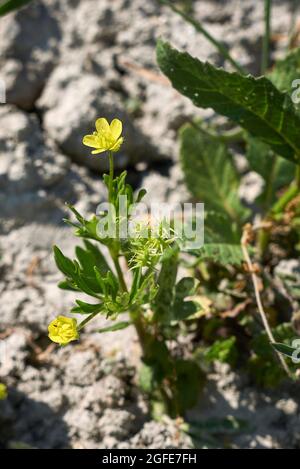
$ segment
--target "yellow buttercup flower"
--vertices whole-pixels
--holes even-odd
[[[48,327],[48,332],[49,332],[48,336],[52,341],[61,345],[65,345],[71,341],[78,340],[79,336],[77,329],[77,320],[73,318],[69,318],[64,316],[59,316],[51,322]]]
[[[88,135],[84,136],[83,140],[83,144],[96,149],[92,151],[92,154],[98,154],[106,151],[117,152],[123,142],[123,137],[121,137],[122,131],[122,122],[118,119],[113,119],[110,125],[107,120],[108,119],[102,118],[97,119],[95,124],[96,130],[92,135]]]
[[[7,398],[7,388],[5,384],[1,383],[0,384],[0,400],[3,400]]]

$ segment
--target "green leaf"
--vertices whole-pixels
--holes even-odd
[[[180,132],[181,140],[181,147],[180,152],[181,162],[187,186],[195,198],[205,203],[206,209],[218,211],[222,213],[226,213],[231,220],[243,220],[247,215],[247,210],[243,208],[238,197],[239,178],[233,163],[233,159],[231,154],[224,143],[218,141],[203,133],[192,125],[188,124],[183,127]]]
[[[84,225],[85,221],[84,217],[77,211],[73,205],[67,203],[66,205],[72,212],[75,216],[77,220],[80,224]]]
[[[177,396],[177,406],[180,413],[182,414],[188,409],[194,407],[197,403],[200,396],[200,393],[203,388],[205,380],[204,374],[196,363],[190,360],[177,359],[175,363],[176,380]]]
[[[101,304],[91,304],[84,302],[80,300],[75,300],[78,306],[73,307],[71,310],[72,313],[76,313],[89,314],[96,312],[100,312],[103,307],[103,305]]]
[[[238,352],[236,346],[236,338],[233,336],[226,339],[216,341],[205,351],[204,356],[208,362],[216,360],[224,363],[228,363],[234,365],[238,357]]]
[[[230,218],[226,214],[214,211],[205,210],[204,226],[205,242],[207,244],[213,243],[218,244],[226,243],[231,244],[239,244],[241,237],[241,231],[240,227],[231,222]]]
[[[73,262],[63,254],[57,246],[53,247],[54,252],[54,256],[56,264],[59,270],[65,275],[70,278],[73,278],[76,273],[76,268]]]
[[[150,394],[155,388],[155,371],[153,367],[154,366],[150,366],[145,363],[143,363],[139,370],[138,375],[138,383],[141,389],[146,393]]]
[[[212,243],[211,243],[207,243],[197,250],[193,250],[191,253],[197,256],[201,261],[208,260],[218,263],[225,266],[230,265],[240,265],[244,259],[241,247],[239,244]]]
[[[298,349],[295,348],[283,343],[271,343],[271,344],[274,348],[276,350],[280,353],[291,358],[293,358],[295,353]],[[298,355],[297,353],[297,357],[298,359]]]
[[[140,280],[141,282],[142,269],[143,268],[139,267],[135,269],[133,275],[133,279],[130,291],[130,301],[131,303],[137,294],[139,288]]]
[[[157,47],[157,58],[160,68],[171,81],[172,85],[182,94],[190,98],[196,106],[204,108],[213,108],[216,112],[229,118],[247,130],[253,135],[269,145],[278,154],[295,163],[299,162],[300,146],[300,120],[289,96],[282,93],[265,77],[242,76],[237,73],[230,73],[194,58],[187,53],[181,53],[174,49],[167,43],[159,41]]]
[[[185,299],[195,293],[196,283],[195,279],[190,277],[184,277],[176,284],[174,302],[172,310],[172,319],[178,321],[186,319],[194,314],[199,310],[199,306],[192,301],[186,301]]]
[[[61,289],[71,291],[78,291],[78,289],[74,282],[68,279],[66,279],[58,283],[58,287]]]
[[[24,6],[32,1],[33,0],[5,0],[0,2],[0,16],[3,16],[11,12]]]
[[[292,97],[294,92],[299,98],[299,92],[297,92],[297,87],[299,90],[299,84],[296,86],[298,87],[292,86],[294,80],[299,79],[300,75],[300,48],[296,48],[289,53],[285,58],[276,62],[271,73],[268,74],[268,77],[272,82],[280,91],[288,94]],[[297,105],[295,102],[295,107],[299,115],[300,111],[299,102]]]
[[[259,385],[270,387],[276,386],[280,381],[286,377],[286,375],[280,364],[267,335],[265,331],[263,331],[253,338],[250,344],[252,355],[248,363],[248,369],[251,374]],[[276,342],[277,343],[289,345],[295,337],[295,333],[290,323],[283,323],[272,329],[272,332]],[[292,364],[289,364],[290,369]]]
[[[247,140],[247,153],[246,155],[251,169],[261,175],[265,181],[265,188],[262,197],[265,201],[267,198],[268,204],[269,204],[274,202],[276,191],[281,188],[289,184],[293,180],[295,169],[293,163],[277,155],[275,155],[268,145],[248,135]]]
[[[153,307],[155,320],[167,323],[172,319],[171,312],[172,306],[173,304],[174,288],[176,280],[178,265],[178,252],[176,250],[168,252],[168,254],[162,261],[161,269],[157,281],[159,288],[155,297]]]
[[[96,330],[100,333],[108,332],[112,332],[124,329],[131,325],[131,322],[127,321],[122,321],[107,327]]]
[[[87,240],[84,240],[84,242],[86,249],[90,255],[90,258],[93,259],[94,266],[95,264],[101,273],[102,272],[103,274],[107,273],[110,269],[108,264],[104,256],[98,247],[94,244]]]
[[[88,277],[83,275],[82,273],[78,273],[76,277],[75,282],[79,289],[83,292],[91,296],[96,297],[99,292],[99,288],[97,288],[95,292],[94,287],[94,281]]]
[[[173,363],[170,357],[170,354],[168,349],[166,343],[159,340],[154,336],[148,336],[144,344],[145,348],[143,360],[145,364],[154,368],[155,378],[156,382],[160,382],[168,375],[172,374],[173,368]]]
[[[145,196],[147,193],[146,189],[142,188],[143,189],[140,189],[136,197],[135,203],[139,203]]]
[[[94,257],[90,253],[79,246],[76,246],[76,255],[81,265],[81,269],[80,273],[81,277],[85,282],[88,287],[95,292],[100,293],[102,292],[102,290],[98,283],[94,269],[95,263]]]
[[[100,275],[104,275],[110,271],[107,263],[103,255],[97,246],[96,246],[87,240],[84,241],[85,249],[79,246],[76,247],[76,255],[80,263],[82,269],[81,274],[87,285],[94,291],[100,293],[104,290],[99,283],[97,277],[95,273],[95,268],[96,266]]]

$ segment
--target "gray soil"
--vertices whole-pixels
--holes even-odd
[[[99,173],[106,168],[106,158],[92,158],[81,143],[82,136],[91,130],[96,116],[119,117],[124,123],[125,144],[116,159],[118,168],[129,168],[129,180],[136,187],[147,187],[150,201],[184,201],[188,199],[178,162],[177,131],[183,122],[196,115],[211,119],[212,111],[195,110],[190,102],[176,93],[159,73],[155,60],[155,41],[161,36],[196,56],[222,66],[223,60],[209,43],[178,17],[152,0],[45,0],[33,4],[0,20],[0,78],[6,82],[8,103],[0,105],[0,283],[1,307],[0,380],[9,386],[9,398],[0,402],[0,440],[8,447],[27,445],[40,448],[162,448],[191,447],[192,440],[178,431],[178,423],[167,419],[158,423],[149,418],[146,400],[140,395],[136,385],[136,370],[140,352],[134,331],[130,330],[100,335],[93,332],[94,324],[83,334],[79,343],[60,349],[47,339],[47,323],[58,314],[66,314],[75,297],[56,288],[60,276],[53,262],[52,245],[56,244],[71,255],[76,244],[71,231],[60,220],[66,216],[65,201],[72,203],[87,216],[107,196]],[[234,373],[225,365],[216,365],[197,408],[188,416],[201,420],[234,416],[249,422],[247,431],[226,439],[220,437],[218,446],[231,445],[237,448],[300,448],[299,388],[287,384],[271,393],[252,387],[247,377]],[[193,2],[195,16],[232,51],[232,55],[254,73],[259,73],[260,45],[263,28],[263,2],[252,0],[198,0]],[[274,1],[273,29],[280,39],[272,57],[280,56],[287,42],[286,34],[291,22],[291,6],[289,1]],[[250,202],[261,181],[248,173],[240,196]]]

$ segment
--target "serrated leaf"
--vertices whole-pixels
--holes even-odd
[[[131,322],[127,321],[122,321],[107,327],[96,330],[100,333],[108,332],[112,332],[124,329],[131,325]]]
[[[157,58],[160,68],[171,81],[172,85],[182,94],[190,98],[196,106],[204,108],[213,108],[216,112],[229,118],[247,130],[253,135],[269,145],[278,154],[295,163],[299,162],[300,146],[300,120],[289,96],[280,92],[267,78],[263,77],[256,78],[250,75],[246,77],[235,73],[230,73],[194,58],[187,53],[181,53],[174,49],[167,43],[159,41],[157,47]]]
[[[24,6],[32,1],[33,0],[5,0],[0,2],[0,16],[3,16],[11,12]]]
[[[205,203],[205,208],[209,210],[214,210],[226,213],[231,220],[241,220],[245,219],[247,215],[247,210],[241,204],[238,196],[239,178],[233,163],[232,155],[224,144],[206,135],[196,128],[188,124],[183,127],[180,133],[181,139],[180,158],[187,186],[195,198]]]
[[[209,243],[204,245],[200,248],[191,252],[195,255],[202,261],[209,260],[220,264],[225,266],[230,265],[240,265],[244,259],[241,247],[239,244]]]

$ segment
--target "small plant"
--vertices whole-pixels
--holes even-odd
[[[199,339],[209,346],[209,350],[203,353],[207,357],[244,365],[260,384],[274,384],[287,374],[293,376],[294,364],[284,359],[284,355],[290,356],[296,351],[289,346],[293,337],[298,335],[292,319],[299,309],[299,302],[283,289],[279,293],[274,276],[274,268],[283,259],[299,257],[300,171],[300,115],[299,108],[300,48],[292,50],[270,70],[269,63],[271,0],[265,0],[265,33],[263,38],[261,76],[253,77],[236,60],[222,43],[217,40],[195,19],[169,0],[160,0],[161,4],[166,5],[188,22],[214,46],[235,71],[230,72],[176,50],[169,44],[160,40],[157,46],[157,58],[160,68],[177,91],[191,100],[199,108],[209,108],[228,119],[222,127],[210,122],[194,120],[185,124],[180,131],[180,158],[187,185],[194,199],[205,203],[205,243],[203,247],[195,251],[195,274],[201,282],[201,294],[213,303],[199,324]],[[232,148],[237,148],[245,155],[249,169],[259,174],[264,184],[263,189],[255,201],[255,211],[240,202],[239,191],[241,177],[236,168]],[[251,299],[251,282],[255,295],[255,304]],[[223,305],[216,305],[221,294],[223,299]],[[289,312],[280,306],[284,300]],[[280,338],[280,344],[271,348],[270,343],[275,344]],[[274,349],[283,354],[276,357]]]
[[[99,333],[119,330],[131,326],[135,327],[142,351],[142,363],[139,373],[139,385],[149,397],[153,414],[157,416],[166,413],[172,416],[182,415],[186,409],[193,406],[197,401],[204,379],[203,373],[192,357],[188,358],[177,340],[186,320],[192,322],[196,320],[199,307],[194,298],[197,288],[197,282],[188,276],[177,281],[177,272],[180,256],[180,251],[171,221],[161,220],[153,232],[151,220],[139,219],[135,221],[132,213],[135,206],[140,203],[146,192],[143,188],[135,195],[131,186],[126,183],[126,172],[114,177],[114,156],[118,151],[123,142],[121,121],[115,119],[109,124],[106,119],[101,118],[96,121],[96,132],[83,138],[83,144],[93,148],[92,155],[108,152],[110,171],[103,178],[108,191],[108,210],[100,210],[90,219],[86,219],[71,206],[68,206],[75,216],[76,222],[67,221],[75,230],[76,235],[83,240],[84,246],[76,247],[76,259],[72,260],[65,256],[58,247],[54,247],[55,262],[66,278],[58,285],[63,289],[86,294],[94,300],[89,303],[78,298],[70,314],[82,314],[84,318],[79,324],[74,317],[59,316],[49,324],[49,339],[63,346],[80,338],[80,334],[85,325],[100,315],[111,321],[110,325],[99,330]],[[103,255],[100,246],[104,246],[110,255]],[[172,341],[173,347],[168,346]],[[125,232],[126,236],[119,234]]]

